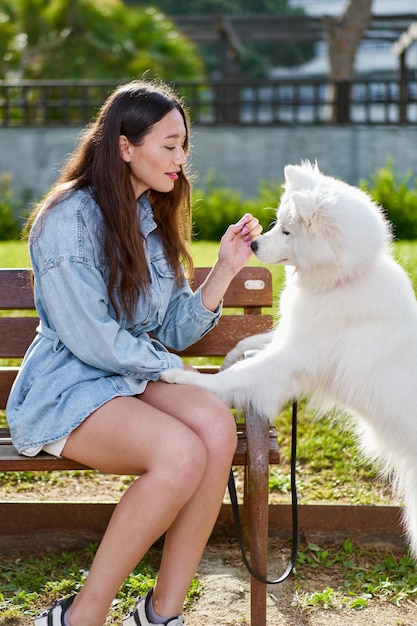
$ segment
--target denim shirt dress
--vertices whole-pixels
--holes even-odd
[[[100,243],[100,233],[103,227],[102,214],[89,189],[69,192],[43,216],[39,216],[32,228],[29,245],[34,277],[35,302],[40,321],[35,338],[26,354],[10,395],[6,411],[13,443],[19,452],[32,450],[66,437],[94,411],[112,398],[143,393],[148,381],[157,381],[162,370],[183,366],[180,357],[169,352],[167,348],[179,351],[196,342],[216,325],[221,312],[221,304],[214,313],[202,305],[200,288],[193,293],[186,278],[178,285],[173,272],[166,260],[151,207],[145,194],[138,200],[138,218],[149,270],[150,286],[148,292],[140,294],[132,324],[121,312],[118,320],[108,297],[107,287],[108,267]]]

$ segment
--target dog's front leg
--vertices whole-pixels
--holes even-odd
[[[229,406],[243,409],[249,406],[258,414],[268,419],[273,420],[287,401],[298,397],[305,391],[298,387],[303,377],[293,375],[295,364],[286,359],[284,354],[280,355],[275,354],[268,350],[264,350],[253,357],[236,363],[228,369],[215,374],[203,374],[186,370],[178,369],[165,370],[161,375],[161,380],[169,383],[186,384],[200,386],[214,393],[223,399]]]
[[[238,342],[234,348],[230,351],[228,353],[225,358],[221,368],[223,370],[229,368],[234,363],[244,358],[246,352],[254,350],[258,351],[265,348],[271,341],[273,336],[273,331],[270,332],[262,333],[250,336]]]

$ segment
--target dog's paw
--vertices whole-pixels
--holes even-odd
[[[180,383],[184,382],[184,374],[187,374],[183,369],[177,368],[172,369],[168,369],[161,372],[160,376],[160,380],[167,383]]]
[[[253,354],[266,347],[271,339],[271,333],[262,333],[260,334],[251,336],[239,341],[236,345],[226,356],[222,365],[221,370],[227,369],[237,362],[249,356],[253,356]]]
[[[190,370],[186,370],[178,368],[164,370],[160,375],[160,380],[169,383],[182,384],[199,385],[201,376],[198,372]]]

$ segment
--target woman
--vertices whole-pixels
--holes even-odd
[[[133,612],[123,620],[123,625],[182,624],[181,608],[221,505],[236,444],[236,430],[232,414],[220,399],[200,389],[166,384],[158,380],[163,369],[186,366],[163,346],[179,351],[198,340],[216,324],[220,314],[221,300],[231,280],[251,257],[250,242],[260,234],[259,222],[249,214],[228,228],[221,241],[217,262],[202,287],[193,294],[182,269],[192,263],[185,243],[190,224],[190,186],[184,168],[189,147],[189,120],[181,101],[165,84],[135,81],[121,87],[111,94],[64,168],[60,178],[31,216],[29,244],[34,276],[35,301],[40,319],[37,336],[28,350],[6,409],[14,444],[21,453],[32,456],[43,449],[52,454],[61,455],[106,473],[138,475],[117,505],[80,593],[57,602],[34,621],[35,625],[102,626],[119,587],[156,540],[166,532],[159,574],[154,589],[138,602]]]

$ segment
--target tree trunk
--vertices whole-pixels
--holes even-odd
[[[333,121],[340,123],[350,123],[350,100],[351,82],[354,76],[354,62],[357,50],[366,28],[371,18],[371,12],[372,0],[351,0],[342,18],[324,17],[323,24],[327,36],[331,76],[334,84],[333,111]]]

